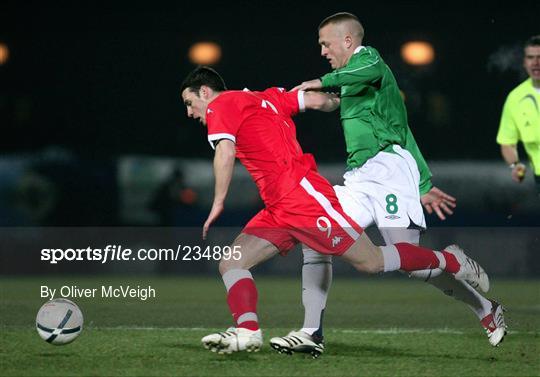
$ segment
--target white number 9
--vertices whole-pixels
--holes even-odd
[[[318,229],[322,232],[327,232],[327,238],[329,238],[331,233],[331,224],[328,218],[323,216],[322,216],[317,219],[317,225]]]

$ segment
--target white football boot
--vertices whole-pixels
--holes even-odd
[[[495,347],[500,345],[504,338],[507,333],[507,326],[504,319],[504,309],[502,305],[495,301],[491,300],[492,306],[491,313],[484,317],[481,321],[483,327],[485,328],[490,344]]]
[[[460,270],[453,276],[458,280],[463,280],[465,281],[474,288],[483,292],[489,292],[489,279],[487,274],[479,264],[471,258],[467,256],[463,250],[458,245],[450,245],[443,250],[454,255],[460,265]]]
[[[283,337],[275,337],[270,340],[270,344],[273,349],[282,354],[292,355],[294,352],[307,353],[311,354],[313,358],[318,358],[324,351],[324,342],[305,332],[301,331],[291,331],[289,334]]]
[[[223,332],[216,333],[205,336],[201,340],[205,348],[220,354],[230,354],[234,352],[244,351],[251,352],[258,352],[263,343],[262,334],[260,329],[255,331],[243,328],[236,328],[232,327]]]

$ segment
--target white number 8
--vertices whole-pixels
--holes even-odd
[[[327,232],[327,238],[329,238],[331,233],[331,224],[328,218],[323,216],[322,216],[317,219],[317,225],[318,229],[322,232]]]

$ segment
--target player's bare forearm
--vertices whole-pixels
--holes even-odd
[[[214,203],[224,203],[233,174],[236,150],[234,142],[224,139],[217,144],[213,163],[215,180]]]
[[[340,103],[340,98],[335,94],[326,93],[320,92],[315,92],[312,91],[304,93],[304,104],[306,109],[317,110],[327,112],[331,112],[335,110],[339,107]]]
[[[215,220],[220,216],[224,209],[224,203],[232,177],[235,159],[235,145],[232,141],[224,139],[217,143],[214,161],[215,188],[213,205],[207,219],[203,225],[202,238],[206,239],[210,227]]]

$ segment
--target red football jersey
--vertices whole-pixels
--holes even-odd
[[[304,109],[303,98],[303,92],[288,92],[281,88],[271,88],[262,92],[240,91],[226,91],[222,93],[208,105],[206,117],[208,132],[208,140],[214,149],[214,143],[222,139],[232,140],[236,145],[236,156],[245,167],[251,175],[259,190],[261,197],[267,206],[272,205],[292,190],[297,187],[300,181],[314,165],[313,160],[305,156],[296,138],[296,127],[291,117]]]

